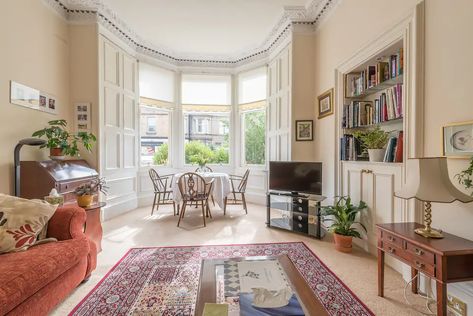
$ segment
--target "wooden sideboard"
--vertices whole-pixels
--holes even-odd
[[[437,307],[437,315],[442,316],[447,316],[447,283],[467,281],[473,280],[473,241],[468,240],[451,234],[444,233],[444,239],[429,239],[421,236],[415,233],[413,229],[424,226],[417,223],[390,223],[388,224],[377,224],[378,273],[378,296],[384,297],[384,259],[385,253],[398,259],[411,266],[412,279],[421,272],[436,281]],[[418,277],[412,284],[412,293],[418,293]]]

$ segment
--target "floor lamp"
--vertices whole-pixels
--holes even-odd
[[[14,170],[15,192],[15,196],[19,197],[20,195],[20,152],[21,148],[25,145],[30,146],[40,146],[46,143],[46,141],[41,139],[35,138],[27,138],[19,141],[14,150]]]

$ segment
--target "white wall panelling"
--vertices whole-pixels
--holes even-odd
[[[103,218],[108,219],[137,207],[137,181],[139,137],[137,128],[138,112],[138,75],[137,60],[101,34],[99,40],[99,85],[100,105],[99,118],[100,122],[99,133],[101,137],[99,156],[101,175],[106,178],[110,193],[106,196],[107,205],[103,210]]]

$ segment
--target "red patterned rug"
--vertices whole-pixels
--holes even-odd
[[[287,254],[330,314],[339,316],[374,315],[326,265],[302,242],[280,243],[204,246],[132,248],[107,274],[89,294],[74,308],[70,315],[193,315],[197,296],[201,263],[203,258],[227,258],[257,256],[276,256],[282,254]]]

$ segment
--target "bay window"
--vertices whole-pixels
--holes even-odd
[[[170,136],[172,117],[172,111],[174,107],[175,82],[174,72],[149,65],[140,62],[140,79],[139,83],[140,91],[140,143],[141,165],[167,165],[169,162],[169,148],[171,140]]]
[[[186,164],[198,164],[202,163],[213,164],[228,164],[229,160],[230,146],[229,142],[230,136],[231,97],[231,77],[227,75],[208,75],[182,74],[181,96],[184,126],[184,159]]]
[[[266,77],[266,68],[262,67],[257,69],[240,74],[238,78],[239,85],[238,90],[238,106],[240,115],[241,137],[242,147],[241,159],[243,165],[265,165],[266,143],[266,94],[267,88]]]

